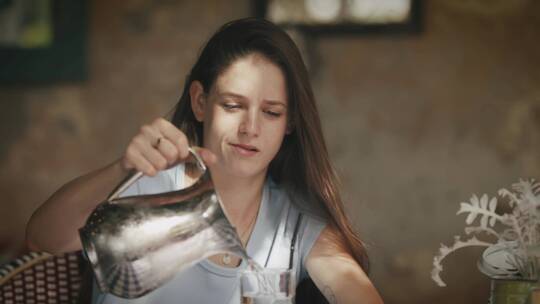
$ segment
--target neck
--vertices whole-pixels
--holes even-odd
[[[261,174],[255,177],[245,178],[238,178],[220,174],[216,172],[211,172],[214,186],[222,202],[231,223],[240,230],[239,233],[248,228],[253,218],[257,216],[257,212],[261,202],[263,189],[266,173]]]

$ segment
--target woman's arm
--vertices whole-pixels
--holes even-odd
[[[350,254],[344,245],[344,241],[342,236],[331,228],[327,226],[322,232],[310,252],[306,260],[306,267],[309,274],[315,284],[331,304],[337,303],[342,304],[352,303],[357,304],[382,304],[383,302],[381,297],[365,273],[362,269]]]
[[[44,251],[55,254],[82,249],[78,233],[78,229],[83,226],[87,218],[95,207],[101,202],[105,200],[107,196],[120,181],[126,176],[127,172],[122,166],[120,160],[109,165],[77,178],[66,184],[58,190],[32,214],[26,230],[26,242],[31,250]]]

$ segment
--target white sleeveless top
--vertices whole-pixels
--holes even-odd
[[[123,299],[110,294],[105,294],[100,292],[95,281],[93,285],[93,292],[92,303],[99,304],[126,303],[164,304],[173,303],[226,303],[235,304],[240,303],[239,270],[247,268],[247,264],[244,260],[239,267],[235,268],[222,267],[208,260],[204,260],[181,271],[173,279],[157,289],[137,299]],[[262,199],[258,214],[253,231],[247,245],[247,252],[249,256],[262,266],[266,268],[289,268],[291,241],[298,217],[299,210],[283,189],[274,183],[271,179],[267,179],[263,191]],[[293,261],[293,267],[296,278],[296,284],[308,276],[305,266],[305,260],[315,242],[326,224],[321,218],[302,212],[302,219],[298,230],[296,250]],[[181,189],[184,182],[184,166],[180,165],[158,173],[155,177],[143,177],[124,192],[122,196],[149,194],[173,191]]]

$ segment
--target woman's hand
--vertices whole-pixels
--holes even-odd
[[[158,118],[153,123],[143,126],[138,134],[131,141],[122,158],[105,167],[95,170],[77,178],[64,185],[58,190],[34,212],[27,226],[27,244],[32,250],[49,252],[55,254],[71,251],[80,250],[81,246],[78,229],[84,225],[87,218],[99,203],[104,201],[118,183],[126,177],[127,171],[134,169],[149,175],[155,175],[157,172],[184,160],[188,155],[188,141],[184,133],[177,129],[173,124],[162,118]],[[201,148],[196,150],[207,165],[211,166],[216,160],[215,155],[206,149]]]
[[[189,142],[185,134],[170,122],[162,118],[157,118],[152,123],[142,126],[139,133],[133,138],[127,147],[121,163],[124,170],[127,171],[134,169],[141,172],[149,176],[154,176],[157,172],[168,168],[185,159],[189,156]],[[201,148],[197,150],[206,164],[210,165],[214,163],[216,159],[215,155],[207,149]]]

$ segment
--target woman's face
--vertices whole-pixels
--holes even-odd
[[[201,110],[195,116],[204,123],[204,146],[216,154],[218,158],[217,168],[226,174],[241,177],[253,177],[266,173],[269,164],[279,150],[287,130],[287,114],[288,104],[285,78],[280,68],[262,55],[254,53],[241,58],[232,63],[226,70],[219,75],[207,96],[202,95]]]

